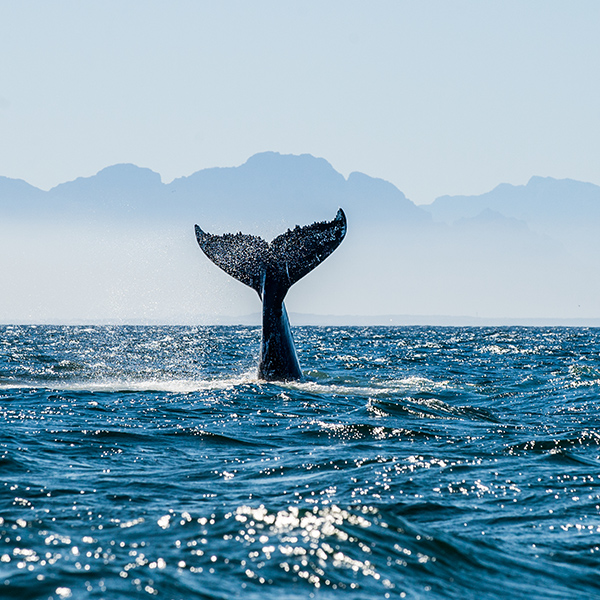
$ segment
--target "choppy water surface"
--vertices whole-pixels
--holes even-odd
[[[21,599],[220,598],[465,598],[600,599],[600,330],[524,328],[301,328],[294,331],[306,381],[287,384],[263,384],[254,377],[260,330],[241,327],[43,327],[7,326],[0,328],[0,597]]]

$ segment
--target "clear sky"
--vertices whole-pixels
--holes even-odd
[[[600,184],[600,3],[596,0],[410,1],[236,1],[68,0],[56,1],[0,0],[0,175],[24,179],[42,190],[122,161],[157,170],[165,182],[207,167],[239,165],[254,153],[267,150],[324,157],[343,175],[356,171],[390,180],[416,203],[429,203],[438,195],[483,193],[501,182],[524,183],[533,175],[567,177]]]

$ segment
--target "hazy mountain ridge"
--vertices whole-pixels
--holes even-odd
[[[515,318],[579,319],[599,316],[600,285],[592,278],[600,253],[596,232],[600,219],[600,187],[570,180],[533,177],[525,187],[501,184],[483,196],[445,196],[426,206],[415,206],[394,184],[356,172],[345,178],[324,159],[267,152],[253,156],[241,166],[205,169],[165,184],[158,173],[129,164],[113,165],[90,177],[77,178],[44,192],[20,180],[0,178],[0,225],[4,224],[0,273],[11,292],[0,298],[0,321],[44,320],[190,322],[213,314],[216,319],[255,312],[256,295],[217,269],[199,252],[193,233],[194,222],[215,233],[240,230],[269,238],[295,225],[333,218],[338,207],[343,207],[349,219],[348,235],[339,250],[292,289],[287,300],[291,312],[338,315],[464,315]]]
[[[524,221],[532,228],[556,234],[567,228],[583,228],[595,225],[600,222],[600,186],[570,179],[555,179],[551,177],[534,177],[525,185],[501,184],[489,192],[473,196],[443,196],[438,198],[431,204],[421,206],[426,210],[439,222],[450,223],[462,218],[473,218],[484,210],[488,209],[509,217]]]
[[[207,227],[226,229],[241,227],[259,229],[270,223],[279,230],[283,221],[287,226],[332,218],[338,207],[343,206],[348,214],[367,221],[401,216],[404,220],[425,222],[431,220],[429,214],[417,207],[389,182],[360,173],[353,173],[346,179],[325,160],[307,155],[295,156],[266,152],[254,156],[241,166],[204,169],[164,185],[158,173],[130,164],[121,164],[107,167],[91,177],[83,177],[60,184],[45,192],[18,180],[0,179],[0,216],[9,212],[20,215],[25,219],[41,217],[51,219],[94,217],[118,220],[125,218],[159,218],[169,223],[199,220]]]
[[[429,205],[415,205],[392,183],[355,171],[346,179],[324,159],[306,155],[283,155],[273,152],[265,152],[253,156],[240,166],[203,169],[165,184],[157,172],[131,164],[119,164],[107,167],[94,175],[59,184],[47,192],[34,187],[23,180],[0,177],[0,216],[10,214],[30,218],[30,210],[67,217],[74,207],[102,213],[103,206],[111,209],[107,217],[134,213],[142,217],[145,210],[171,220],[187,219],[191,216],[222,222],[236,219],[227,210],[238,210],[237,220],[262,222],[287,217],[291,213],[306,213],[311,220],[315,212],[325,212],[343,204],[348,205],[347,211],[361,210],[361,203],[369,203],[364,218],[383,217],[386,222],[391,217],[401,217],[411,222],[426,223],[431,220],[446,224],[473,218],[488,210],[510,219],[525,222],[531,229],[559,231],[567,227],[587,227],[600,221],[600,186],[575,180],[533,176],[526,185],[500,184],[488,193],[472,196],[441,196]]]
[[[46,198],[46,192],[39,189],[22,180],[0,176],[0,218],[13,218],[23,216],[27,216],[23,213],[24,205],[32,207]]]

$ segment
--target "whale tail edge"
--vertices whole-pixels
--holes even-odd
[[[290,229],[269,243],[257,236],[242,233],[217,235],[204,232],[199,226],[195,225],[196,239],[204,254],[215,264],[231,276],[254,289],[261,297],[265,281],[268,274],[278,280],[279,285],[286,290],[326,259],[340,244],[346,235],[347,223],[344,211],[340,208],[332,221],[324,222],[316,222],[310,225]]]

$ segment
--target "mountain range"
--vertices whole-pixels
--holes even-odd
[[[332,256],[291,290],[286,301],[291,312],[330,315],[337,322],[345,316],[410,315],[447,315],[457,321],[467,316],[486,320],[576,320],[584,322],[600,318],[599,286],[595,272],[600,256],[600,186],[576,181],[534,177],[525,185],[502,184],[480,196],[442,196],[429,205],[415,205],[392,183],[356,172],[344,177],[322,158],[266,152],[253,156],[241,166],[205,169],[165,184],[154,171],[128,164],[110,166],[91,177],[83,177],[43,192],[23,181],[0,177],[0,273],[6,289],[0,300],[0,322],[213,322],[257,311],[255,294],[217,269],[198,251],[193,232],[194,222],[213,233],[244,231],[270,239],[293,225],[331,219],[341,205],[349,222],[347,238]]]

